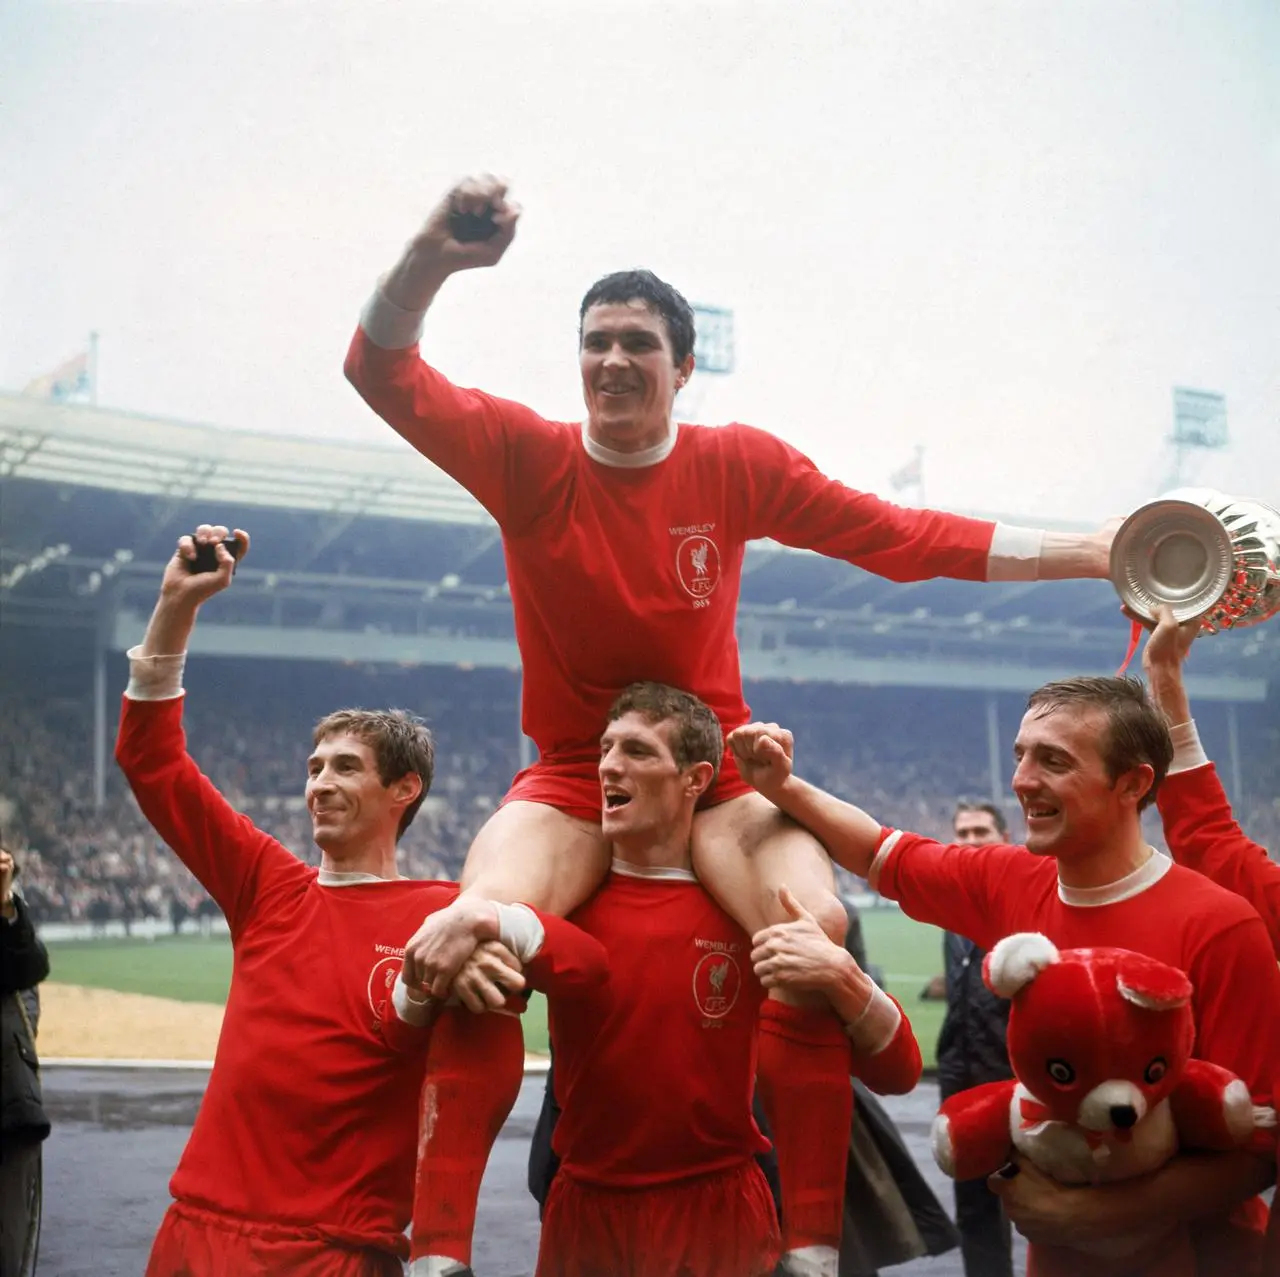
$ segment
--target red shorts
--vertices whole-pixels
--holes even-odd
[[[397,1255],[375,1248],[356,1249],[322,1235],[316,1230],[231,1218],[177,1201],[168,1208],[152,1247],[145,1277],[403,1277],[403,1264]]]
[[[548,805],[576,818],[600,823],[602,800],[597,757],[560,761],[539,761],[517,774],[502,802],[527,801]],[[698,804],[700,810],[755,792],[741,777],[731,754],[726,752],[715,782]]]
[[[536,1277],[765,1277],[773,1272],[782,1248],[773,1200],[764,1176],[753,1160],[730,1170],[651,1188],[613,1189],[583,1184],[562,1171],[554,1179],[545,1207]]]

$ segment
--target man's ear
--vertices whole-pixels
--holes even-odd
[[[423,791],[423,784],[422,777],[416,772],[409,772],[391,783],[389,789],[393,799],[407,807],[415,801]]]
[[[1154,768],[1149,764],[1143,763],[1126,771],[1118,778],[1117,786],[1123,796],[1133,801],[1136,808],[1151,790],[1155,780]]]
[[[715,769],[711,763],[703,761],[694,764],[686,774],[690,794],[698,799],[709,790],[715,778]]]
[[[695,366],[695,357],[691,352],[678,366],[676,382],[677,390],[687,385],[693,374]]]

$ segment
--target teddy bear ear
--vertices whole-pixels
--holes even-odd
[[[1011,998],[1049,966],[1059,961],[1059,951],[1048,938],[1039,933],[1015,933],[1000,940],[985,957],[983,971],[984,979],[990,989],[999,996]]]
[[[1133,1004],[1151,1010],[1174,1010],[1190,1002],[1193,990],[1191,982],[1182,971],[1145,955],[1125,951],[1120,954],[1116,967],[1117,989],[1123,998]]]

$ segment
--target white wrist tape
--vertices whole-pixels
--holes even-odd
[[[400,972],[395,982],[392,993],[392,1001],[394,1009],[402,1022],[418,1027],[424,1027],[429,1023],[434,999],[427,995],[420,995],[409,989]]]
[[[845,1025],[846,1033],[855,1048],[862,1053],[874,1055],[886,1048],[892,1041],[901,1023],[902,1015],[894,1001],[877,986],[873,986],[873,991],[866,1007],[855,1021]]]
[[[389,301],[383,294],[380,284],[362,311],[360,325],[365,334],[374,345],[387,350],[401,350],[417,345],[420,340],[424,319],[425,311],[408,311]]]
[[[996,523],[988,553],[987,581],[1037,581],[1044,534],[1043,530]]]
[[[500,942],[524,963],[537,956],[545,940],[545,930],[542,923],[532,909],[522,904],[497,904]]]
[[[137,701],[155,701],[175,699],[184,695],[182,683],[186,654],[143,656],[139,645],[128,650],[127,655],[130,662],[130,678],[125,694],[129,699]]]
[[[1174,747],[1174,755],[1169,768],[1169,775],[1207,765],[1209,760],[1198,735],[1198,731],[1194,719],[1170,727],[1170,734]]]

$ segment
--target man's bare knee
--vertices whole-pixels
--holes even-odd
[[[507,903],[522,902],[563,917],[583,903],[600,884],[608,870],[608,850],[598,826],[544,805],[526,802],[511,802],[494,813],[478,833],[470,849],[461,880],[462,891]]]
[[[844,905],[834,893],[824,893],[822,897],[807,906],[820,927],[833,942],[843,950],[848,929],[848,917]]]

